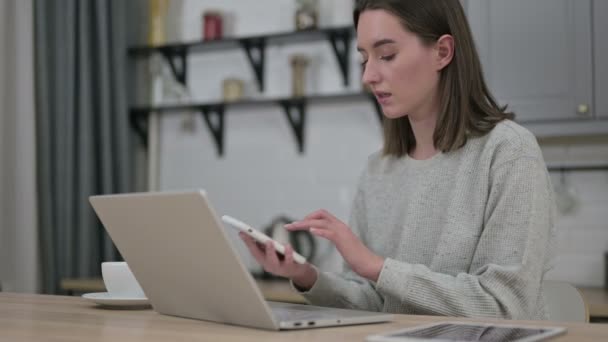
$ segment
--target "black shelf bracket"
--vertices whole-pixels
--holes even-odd
[[[306,115],[306,100],[302,98],[301,99],[283,100],[279,101],[279,103],[283,109],[286,116],[296,138],[296,141],[298,145],[298,150],[301,155],[304,151],[304,130]]]
[[[161,53],[167,61],[177,81],[186,87],[187,73],[187,53],[188,55],[187,47],[162,48],[159,49]]]
[[[283,110],[296,141],[299,153],[303,155],[305,147],[305,129],[308,101],[319,101],[323,102],[327,100],[348,101],[356,99],[367,99],[374,104],[378,120],[382,126],[385,119],[381,107],[377,102],[375,96],[369,92],[354,92],[356,93],[313,95],[305,97],[271,98],[246,100],[234,102],[213,102],[182,104],[172,105],[150,106],[131,107],[129,115],[130,124],[134,132],[140,138],[143,145],[147,147],[149,123],[149,118],[152,113],[156,113],[164,115],[195,111],[200,112],[212,136],[219,156],[224,156],[225,117],[227,109],[234,107],[244,108],[250,106],[258,106],[279,105]]]
[[[266,42],[266,38],[260,37],[262,38],[251,38],[238,40],[245,50],[248,59],[253,70],[258,83],[259,91],[262,92],[264,91],[264,75]]]
[[[218,156],[223,156],[224,150],[224,138],[225,116],[225,106],[221,104],[217,105],[209,105],[201,106],[200,109],[206,124],[213,138],[216,145]],[[216,117],[216,120],[212,119],[212,115]]]
[[[133,111],[129,117],[130,122],[133,129],[137,135],[140,139],[141,144],[147,149],[148,137],[148,133],[149,112]]]
[[[343,30],[338,30],[327,32],[327,36],[330,42],[338,62],[343,78],[344,86],[348,86],[349,82],[349,55],[350,47],[352,36],[352,29],[341,29]]]

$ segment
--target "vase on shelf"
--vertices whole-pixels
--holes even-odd
[[[243,99],[244,93],[244,84],[243,80],[236,78],[225,78],[222,84],[222,88],[223,100],[225,102],[235,102]]]
[[[310,60],[306,55],[296,54],[292,55],[290,59],[292,71],[292,97],[301,97],[305,96],[306,90],[306,70]]]
[[[319,8],[318,4],[318,0],[296,0],[296,10],[294,18],[295,22],[295,30],[307,30],[316,29],[318,26]]]
[[[168,0],[149,0],[150,15],[149,18],[148,43],[151,45],[155,46],[163,44],[166,42],[166,18],[168,6]]]
[[[203,19],[202,17],[203,25],[203,40],[207,41],[216,40],[222,39],[223,35],[223,17],[222,13],[218,10],[208,10],[203,13]]]

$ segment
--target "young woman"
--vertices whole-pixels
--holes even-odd
[[[362,57],[364,82],[375,95],[385,114],[385,137],[383,150],[370,156],[355,197],[350,224],[347,225],[323,209],[285,227],[290,230],[306,230],[333,243],[345,261],[345,271],[339,274],[321,272],[313,266],[294,263],[290,247],[282,260],[278,258],[271,244],[262,246],[242,235],[254,258],[269,272],[289,278],[311,303],[319,305],[412,314],[523,319],[544,319],[545,315],[541,283],[549,265],[553,227],[553,192],[541,151],[533,135],[512,121],[513,115],[499,107],[485,84],[471,33],[459,0],[358,0],[354,13],[358,49]]]

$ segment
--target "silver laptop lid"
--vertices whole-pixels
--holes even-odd
[[[249,272],[238,257],[203,191],[166,193],[143,193],[116,195],[90,196],[90,202],[120,252],[129,265],[155,310],[164,314],[267,329],[278,330],[279,326],[273,317],[267,304]]]

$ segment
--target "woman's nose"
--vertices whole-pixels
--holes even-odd
[[[362,78],[362,82],[367,85],[370,85],[378,83],[380,79],[380,76],[376,69],[374,65],[368,61],[364,67],[363,72]]]

